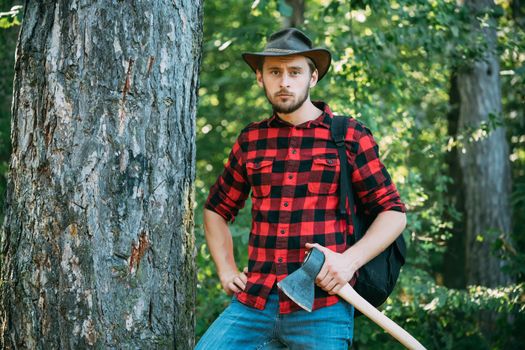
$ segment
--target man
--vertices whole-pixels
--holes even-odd
[[[250,124],[242,131],[233,147],[223,172],[212,187],[204,211],[204,225],[207,242],[225,292],[233,297],[231,304],[212,325],[197,345],[197,349],[347,349],[353,337],[353,307],[335,295],[344,284],[352,281],[357,270],[391,244],[406,226],[405,208],[389,175],[380,160],[372,134],[364,125],[354,119],[350,119],[346,137],[348,161],[352,171],[351,179],[353,187],[364,210],[377,217],[361,240],[350,247],[349,237],[353,232],[351,220],[338,212],[339,194],[338,187],[340,172],[337,150],[329,132],[333,113],[325,102],[311,102],[309,91],[326,73],[330,65],[331,55],[326,49],[313,48],[310,39],[299,30],[292,28],[272,34],[263,53],[243,53],[243,58],[255,72],[258,85],[263,88],[274,113],[270,118]],[[325,262],[317,278],[313,313],[304,311],[277,288],[275,284],[300,267],[307,250],[315,246],[325,254]],[[249,266],[240,273],[234,260],[231,235],[228,227],[252,190],[252,224],[248,246]]]

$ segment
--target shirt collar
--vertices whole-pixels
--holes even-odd
[[[304,128],[309,128],[313,127],[318,126],[324,127],[329,129],[332,121],[333,115],[332,111],[326,103],[322,101],[311,101],[315,106],[323,111],[321,115],[315,119],[306,122],[298,125],[295,127]],[[293,125],[283,120],[275,112],[267,121],[267,126],[272,127],[293,126]]]

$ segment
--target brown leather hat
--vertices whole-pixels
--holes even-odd
[[[254,53],[243,53],[242,56],[255,73],[257,69],[260,58],[266,56],[280,56],[301,55],[311,58],[315,64],[319,74],[318,80],[321,80],[328,70],[331,63],[331,55],[329,51],[323,48],[312,48],[312,41],[302,32],[295,28],[287,28],[271,35],[263,52]]]

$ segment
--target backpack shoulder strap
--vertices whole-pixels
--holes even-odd
[[[345,215],[348,219],[346,208],[347,201],[349,209],[354,228],[353,242],[355,242],[363,236],[365,228],[365,224],[355,212],[355,202],[352,185],[350,184],[351,174],[348,163],[345,140],[348,127],[348,117],[342,116],[334,116],[331,125],[331,134],[333,139],[336,144],[340,161],[340,184],[339,189],[340,193],[339,210],[340,214]]]
[[[345,140],[348,126],[348,117],[342,116],[335,116],[334,114],[333,119],[331,125],[331,134],[333,139],[338,146],[344,145]]]
[[[346,207],[347,199],[350,199],[351,208],[351,212],[353,212],[352,208],[353,204],[351,189],[349,182],[348,161],[346,151],[345,141],[348,125],[348,118],[344,116],[334,116],[331,125],[331,135],[337,147],[340,163],[340,190],[339,211],[341,215],[346,215]]]

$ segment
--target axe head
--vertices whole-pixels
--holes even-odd
[[[324,263],[325,258],[324,254],[316,248],[312,248],[308,253],[301,267],[285,278],[281,281],[277,283],[277,286],[292,300],[298,305],[307,311],[311,312],[314,302],[315,280]]]

